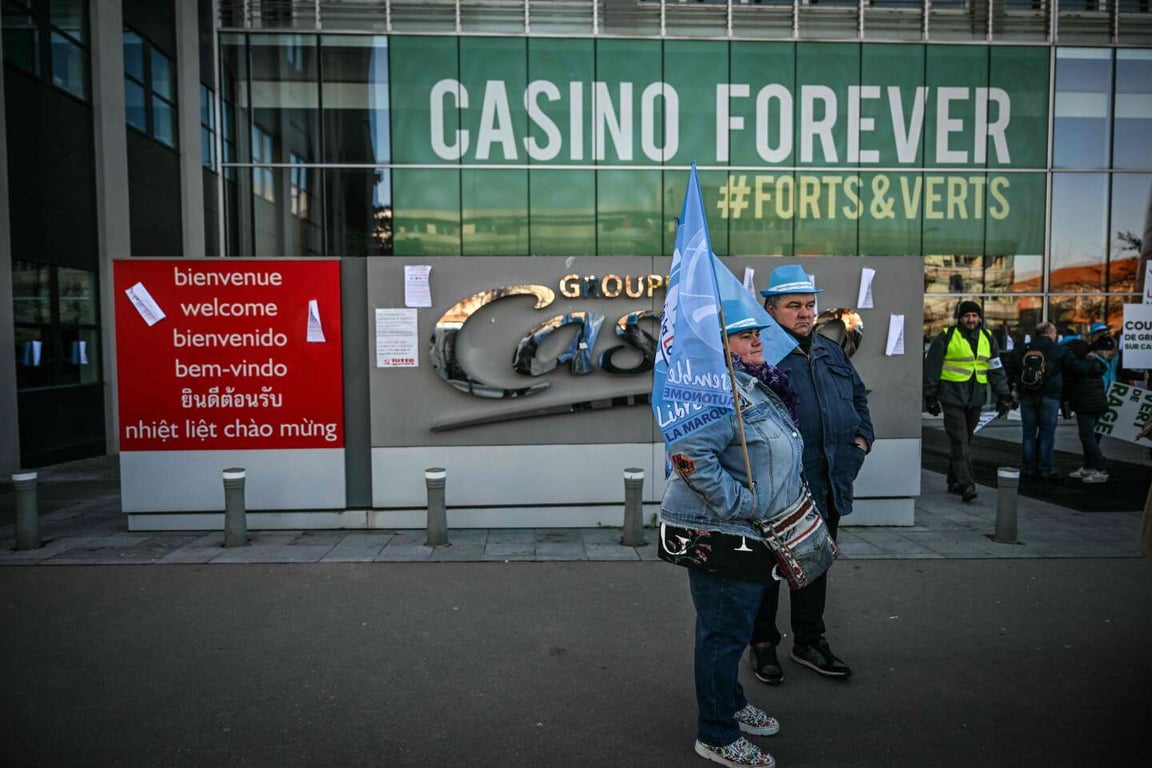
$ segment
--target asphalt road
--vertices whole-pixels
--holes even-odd
[[[0,766],[33,766],[502,766],[615,766],[672,768],[708,765],[693,753],[692,614],[683,570],[661,563],[559,562],[192,566],[0,566]],[[1145,766],[1152,713],[1152,560],[1116,559],[845,561],[833,569],[828,637],[856,672],[849,682],[828,681],[786,660],[784,684],[768,689],[742,670],[750,697],[782,720],[782,734],[758,741],[775,755],[779,768],[1067,766]]]

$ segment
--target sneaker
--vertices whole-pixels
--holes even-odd
[[[1109,481],[1109,475],[1107,471],[1103,470],[1088,470],[1081,478],[1081,482],[1089,484],[1103,483]]]
[[[777,685],[782,682],[783,672],[777,656],[775,645],[769,645],[760,647],[753,645],[750,650],[750,659],[755,677],[762,682],[769,685]]]
[[[1074,471],[1068,474],[1069,477],[1075,479],[1081,479],[1087,474],[1092,471],[1082,466]]]
[[[779,733],[779,722],[761,709],[750,703],[748,703],[734,715],[740,729],[744,733],[759,736],[771,736]]]
[[[752,766],[758,768],[774,768],[775,764],[773,757],[742,737],[740,738],[728,745],[720,747],[705,744],[697,739],[695,743],[695,752],[702,757],[710,761],[735,768],[740,768],[744,766]]]
[[[833,654],[826,640],[822,638],[817,644],[813,645],[794,644],[791,653],[791,659],[800,664],[808,667],[825,676],[844,679],[851,675],[851,669],[841,660]]]

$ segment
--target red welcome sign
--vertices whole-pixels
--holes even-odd
[[[122,451],[338,448],[343,446],[342,348],[339,262],[334,261],[222,259],[214,260],[171,259],[163,260],[117,260],[114,269],[120,440]]]

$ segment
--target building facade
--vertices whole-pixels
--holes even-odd
[[[906,317],[910,351],[947,324],[958,300],[977,297],[1003,343],[1017,343],[1044,319],[1073,334],[1102,319],[1118,329],[1123,304],[1141,301],[1152,180],[1152,10],[1146,0],[1080,1],[646,2],[642,0],[463,2],[4,0],[0,198],[0,358],[8,361],[0,401],[0,465],[25,468],[120,450],[113,270],[118,259],[224,257],[338,259],[343,280],[344,508],[418,507],[417,468],[455,449],[469,465],[486,450],[517,467],[544,453],[554,462],[580,465],[624,445],[605,467],[634,458],[658,475],[657,438],[642,402],[644,353],[608,371],[603,363],[611,338],[647,327],[662,298],[639,284],[666,273],[687,165],[698,163],[714,250],[735,269],[753,268],[762,282],[778,256],[804,261],[835,293],[836,306],[855,306],[859,264],[876,269],[878,299],[889,274],[902,295],[866,321],[873,340],[857,359],[886,423],[895,466],[918,438],[918,419],[899,412],[919,381],[891,388],[881,336],[891,313]],[[419,314],[420,373],[374,366],[375,309],[404,306],[404,267],[431,266],[433,303]],[[452,374],[433,340],[456,321],[448,311],[473,298],[464,320],[493,301],[475,296],[517,285],[543,285],[555,294],[556,320],[528,305],[488,319],[511,326],[503,336],[453,335]],[[584,358],[562,348],[517,358],[523,339],[587,343],[596,316],[609,319]],[[540,397],[477,395],[482,389],[535,392],[526,376],[552,384]],[[577,485],[550,502],[568,507],[601,500]],[[506,477],[471,502],[493,507]],[[547,500],[544,492],[511,495],[524,506]],[[439,412],[421,421],[399,399]]]

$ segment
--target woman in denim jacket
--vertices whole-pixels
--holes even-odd
[[[771,554],[750,522],[772,516],[804,500],[802,473],[802,439],[793,418],[794,398],[781,371],[764,363],[759,333],[762,326],[735,302],[724,301],[726,329],[732,354],[752,478],[748,478],[735,412],[713,412],[712,420],[667,447],[673,468],[660,509],[662,547],[690,558],[689,585],[697,616],[695,639],[695,684],[698,712],[696,751],[702,757],[727,766],[774,766],[774,759],[741,735],[771,736],[779,730],[778,722],[747,701],[738,679],[738,666],[773,565]]]

